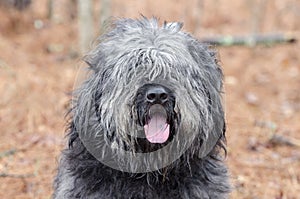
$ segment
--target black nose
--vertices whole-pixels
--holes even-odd
[[[165,88],[159,85],[154,85],[150,87],[147,90],[146,94],[146,98],[147,102],[154,104],[163,104],[169,100],[169,94]]]

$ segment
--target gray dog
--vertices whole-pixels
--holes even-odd
[[[110,31],[101,37],[98,45],[84,58],[92,71],[90,76],[77,91],[73,109],[69,111],[71,115],[69,131],[69,147],[63,151],[57,175],[54,184],[54,198],[61,199],[67,198],[98,199],[120,198],[141,199],[150,199],[183,198],[187,199],[202,198],[227,198],[230,190],[227,169],[222,160],[226,154],[225,143],[225,128],[224,113],[221,102],[222,84],[223,75],[216,58],[216,53],[190,35],[181,31],[182,23],[165,23],[160,27],[157,19],[143,18],[139,20],[123,19],[114,22]]]

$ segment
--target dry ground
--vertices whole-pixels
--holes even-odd
[[[68,94],[72,89],[81,62],[77,45],[77,28],[76,19],[72,20],[66,1],[62,1],[54,21],[49,21],[46,17],[46,0],[35,1],[29,10],[21,12],[5,7],[0,7],[0,136],[0,198],[50,198],[52,191],[51,185],[57,164],[57,158],[64,145],[65,114],[68,107],[69,98]],[[225,75],[225,101],[227,116],[228,155],[227,162],[230,170],[233,187],[231,198],[295,199],[300,197],[300,86],[300,48],[299,44],[289,45],[263,46],[253,48],[245,47],[219,47],[221,62]],[[235,0],[231,1],[221,0],[203,0],[202,15],[196,7],[196,0],[136,1],[123,1],[113,0],[112,16],[136,17],[141,13],[147,16],[155,15],[167,21],[181,20],[185,22],[185,30],[193,32],[199,37],[213,35],[228,34],[239,35],[251,33],[254,25],[252,4],[256,5],[260,2],[266,2],[258,27],[261,32],[290,32],[299,33],[300,25],[300,2],[296,0],[274,0],[259,1]]]

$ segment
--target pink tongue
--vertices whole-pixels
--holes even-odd
[[[166,142],[169,136],[169,124],[167,124],[166,120],[166,116],[163,115],[165,114],[157,113],[153,113],[151,117],[149,122],[144,127],[145,134],[148,141],[152,143],[162,143]]]

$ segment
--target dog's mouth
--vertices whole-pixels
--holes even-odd
[[[144,128],[145,135],[147,140],[151,143],[163,143],[167,141],[169,137],[170,133],[170,126],[167,121],[167,113],[165,109],[162,105],[158,104],[155,104],[150,107]]]

